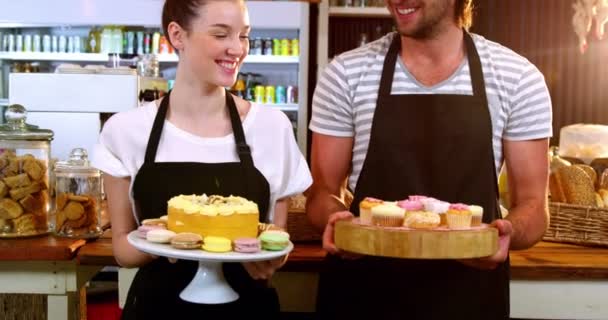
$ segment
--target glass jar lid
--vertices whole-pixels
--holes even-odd
[[[69,158],[67,161],[61,161],[57,162],[55,166],[55,170],[56,174],[67,173],[75,173],[82,174],[99,175],[100,171],[90,165],[88,158],[88,154],[85,148],[76,148],[71,150]]]
[[[53,139],[53,131],[46,129],[41,129],[37,126],[28,124],[26,123],[27,111],[22,105],[14,104],[6,108],[5,115],[6,123],[0,126],[0,140],[47,140],[49,141]]]

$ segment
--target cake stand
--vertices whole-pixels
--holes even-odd
[[[263,250],[257,253],[239,253],[235,252],[219,253],[212,253],[201,250],[184,250],[176,249],[167,244],[160,244],[150,242],[137,236],[137,231],[132,231],[127,238],[130,244],[139,250],[154,255],[177,259],[198,261],[199,265],[198,270],[190,284],[180,293],[180,298],[185,301],[203,304],[215,304],[228,303],[237,300],[239,297],[238,293],[234,291],[225,279],[222,268],[222,263],[227,262],[248,262],[269,260],[281,257],[286,255],[293,250],[293,244],[290,242],[284,250],[278,251],[269,251]]]
[[[477,258],[490,256],[496,253],[498,249],[498,230],[486,224],[462,230],[454,230],[443,227],[429,230],[413,229],[405,227],[382,227],[369,225],[361,223],[358,217],[350,220],[336,222],[334,235],[336,247],[346,251],[367,255],[386,257],[414,259],[458,259]]]

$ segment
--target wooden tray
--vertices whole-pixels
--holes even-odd
[[[493,255],[498,249],[498,230],[485,225],[465,230],[452,230],[445,228],[439,228],[431,230],[419,230],[402,227],[380,227],[361,224],[358,218],[350,220],[337,222],[335,228],[335,243],[338,248],[347,251],[367,255],[400,258],[425,259],[452,259],[475,258]]]

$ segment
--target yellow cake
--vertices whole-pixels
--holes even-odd
[[[226,197],[214,195],[210,196],[202,195],[181,195],[171,198],[168,202],[168,229],[177,233],[184,232],[189,232],[198,234],[204,237],[210,236],[227,238],[231,240],[242,237],[257,237],[258,232],[259,214],[259,210],[257,204],[244,198],[232,196]]]

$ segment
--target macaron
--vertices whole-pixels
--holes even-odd
[[[169,230],[163,229],[155,229],[147,232],[146,237],[147,241],[153,242],[156,243],[170,243],[171,239],[176,235],[175,232]]]
[[[287,232],[276,230],[270,230],[264,232],[260,234],[259,239],[261,242],[262,249],[272,251],[279,251],[284,249],[288,246],[289,242],[289,235]]]
[[[206,251],[219,253],[228,252],[232,250],[232,244],[229,238],[212,236],[208,236],[203,239],[203,244],[202,249]]]
[[[256,238],[239,238],[234,240],[234,250],[235,252],[246,253],[256,253],[260,251],[261,251],[261,249],[260,240]]]
[[[143,226],[139,226],[136,233],[138,237],[145,239],[147,238],[147,233],[152,230],[161,229],[166,229],[166,227],[158,225],[141,225]]]
[[[153,218],[155,219],[146,219],[142,221],[142,225],[147,226],[152,226],[157,225],[164,226],[166,229],[167,225],[167,221],[157,218]]]
[[[202,238],[199,234],[186,232],[182,233],[177,233],[171,240],[171,246],[177,249],[197,249],[201,248]]]

